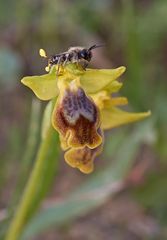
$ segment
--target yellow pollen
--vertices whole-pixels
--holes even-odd
[[[42,57],[47,58],[47,57],[46,53],[44,49],[40,49],[39,51],[39,55]]]
[[[45,68],[46,72],[49,72],[50,69],[49,66],[46,66]]]

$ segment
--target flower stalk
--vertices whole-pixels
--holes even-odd
[[[46,161],[50,161],[50,158],[53,154],[55,157],[56,150],[55,152],[57,141],[57,135],[55,131],[51,125],[50,126],[45,137],[40,144],[35,163],[31,174],[28,182],[17,210],[12,222],[9,228],[6,238],[6,240],[16,240],[20,239],[21,234],[26,223],[27,223],[28,219],[32,213],[33,208],[35,207],[31,204],[35,202],[36,204],[35,209],[39,206],[40,199],[38,201],[39,195],[44,195],[44,194],[41,190],[40,186],[44,185],[42,180],[47,176],[44,176],[46,169]],[[51,147],[54,142],[55,146],[55,149],[51,149]]]

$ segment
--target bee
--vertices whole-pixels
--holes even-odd
[[[105,45],[97,45],[95,44],[88,48],[77,46],[79,47],[71,47],[65,52],[53,55],[52,55],[49,57],[48,57],[43,49],[40,49],[39,53],[40,55],[41,56],[48,59],[48,67],[46,67],[46,71],[49,71],[53,65],[57,65],[58,67],[57,73],[59,73],[59,70],[60,66],[64,66],[68,63],[74,63],[78,64],[80,63],[85,70],[92,58],[92,50],[96,48],[98,48],[103,46]]]

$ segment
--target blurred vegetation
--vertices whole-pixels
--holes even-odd
[[[51,178],[46,191],[55,187],[58,190],[51,192],[47,199],[54,198],[55,205],[40,211],[28,225],[23,234],[23,239],[31,239],[26,237],[35,235],[51,226],[59,226],[65,223],[71,225],[71,220],[79,217],[102,205],[105,209],[105,202],[109,202],[116,191],[124,195],[124,191],[143,209],[146,216],[151,216],[155,221],[159,229],[157,234],[143,235],[143,231],[135,233],[135,237],[132,236],[128,239],[167,239],[167,193],[166,189],[167,177],[167,110],[166,106],[167,98],[167,16],[167,0],[109,0],[61,1],[41,0],[17,1],[1,0],[0,5],[0,90],[1,101],[0,122],[1,126],[0,149],[1,166],[0,171],[0,235],[3,240],[9,222],[20,197],[31,170],[37,148],[39,144],[42,113],[45,106],[36,101],[32,93],[20,85],[20,79],[25,75],[35,75],[44,73],[45,62],[38,55],[38,48],[45,48],[49,54],[65,51],[71,45],[89,46],[95,43],[106,43],[106,47],[96,50],[91,66],[102,68],[117,67],[124,64],[128,69],[123,77],[124,85],[122,92],[129,100],[129,108],[138,111],[145,111],[151,108],[152,114],[150,120],[128,127],[122,127],[107,134],[105,150],[97,164],[96,170],[92,177],[84,176],[65,165],[60,156],[61,164],[57,164],[56,185]],[[86,193],[98,190],[97,199],[88,199]],[[119,182],[123,188],[113,191],[112,184]],[[79,206],[86,197],[86,201],[82,209],[75,209],[75,205]],[[67,188],[63,185],[65,181],[69,182],[71,178],[71,183]],[[58,220],[55,213],[63,217]],[[77,194],[82,194],[78,202]],[[62,204],[56,201],[63,198]],[[113,179],[113,173],[119,175]],[[126,239],[122,236],[114,239]]]

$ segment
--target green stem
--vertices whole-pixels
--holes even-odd
[[[31,112],[29,129],[28,130],[28,134],[26,146],[26,149],[24,153],[22,170],[23,174],[22,172],[23,179],[27,174],[27,170],[32,162],[35,156],[35,151],[37,147],[37,143],[39,142],[39,137],[38,137],[40,130],[40,126],[41,110],[41,103],[38,99],[34,98],[32,100]]]
[[[25,147],[25,151],[22,159],[21,166],[21,170],[19,175],[17,185],[14,194],[14,196],[12,197],[10,205],[13,206],[15,206],[18,201],[18,199],[22,190],[23,190],[26,183],[27,178],[30,170],[30,168],[35,157],[35,153],[37,148],[37,143],[39,142],[39,138],[40,124],[39,124],[41,117],[41,102],[35,98],[32,99],[31,111],[30,122],[28,132],[27,141]],[[13,213],[13,207],[10,209]]]
[[[41,199],[39,199],[39,195],[43,196],[46,192],[47,191],[44,192],[42,188],[43,186],[44,180],[46,180],[46,172],[48,169],[48,165],[46,165],[46,162],[50,161],[50,158],[56,157],[57,151],[56,144],[57,146],[57,135],[54,130],[51,125],[48,130],[44,140],[41,142],[35,163],[35,164],[28,182],[17,210],[14,218],[9,228],[6,238],[6,240],[17,240],[19,239],[24,227],[28,220],[30,216],[32,209],[34,210],[34,206],[31,204],[35,202],[36,205],[35,210],[39,205]],[[50,146],[55,145],[54,149]],[[45,189],[46,190],[49,188]]]

